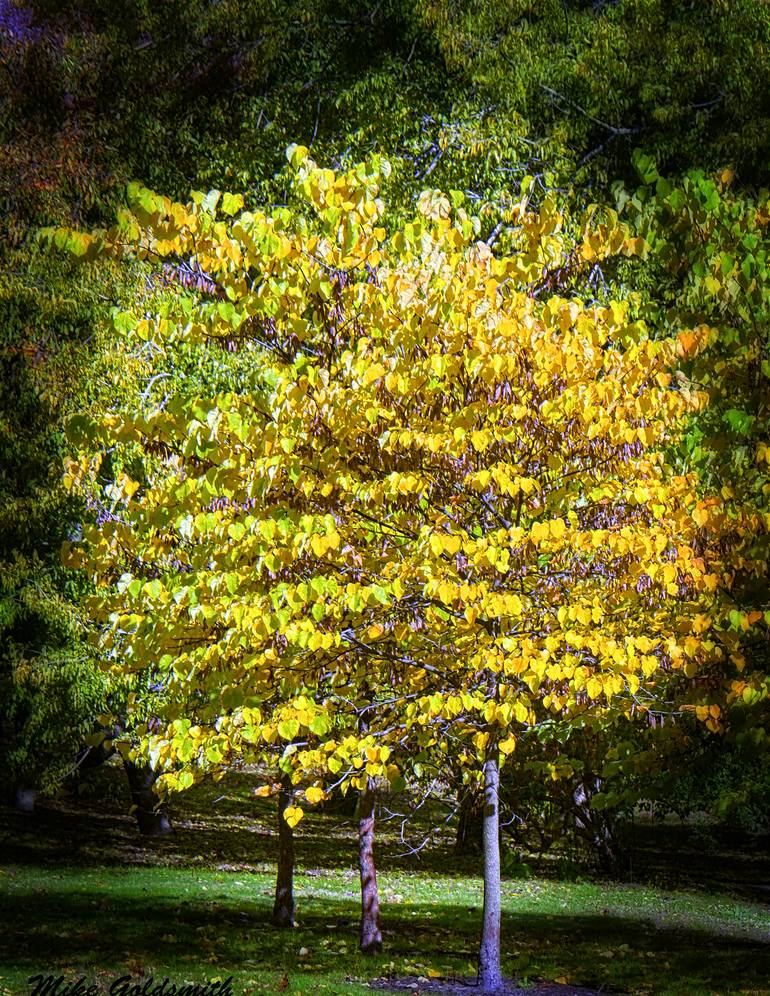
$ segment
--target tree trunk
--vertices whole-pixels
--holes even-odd
[[[113,744],[113,740],[122,732],[122,725],[117,725],[111,728],[102,728],[103,739],[94,745],[81,747],[77,752],[75,762],[77,771],[82,771],[100,766],[116,754],[116,749]]]
[[[37,792],[35,788],[25,785],[15,785],[13,793],[13,806],[16,811],[26,813],[30,813],[34,811]]]
[[[483,830],[484,879],[483,923],[478,968],[478,983],[481,993],[490,994],[499,992],[503,985],[500,956],[501,911],[501,881],[499,827],[499,768],[496,743],[484,764],[484,807]]]
[[[586,842],[592,850],[601,869],[609,874],[617,865],[617,855],[610,822],[604,813],[591,809],[591,801],[594,795],[601,790],[601,782],[598,777],[589,775],[578,783],[572,794],[572,800],[574,807],[574,823],[576,831]]]
[[[371,779],[366,789],[361,792],[359,802],[359,861],[362,909],[360,939],[360,948],[363,953],[376,954],[382,950],[382,939],[379,912],[379,900],[374,849],[375,804],[376,796]]]
[[[161,836],[171,832],[173,828],[170,822],[165,804],[161,803],[152,788],[159,774],[148,765],[138,765],[131,761],[124,759],[124,766],[128,780],[134,812],[140,834],[147,836]]]
[[[274,906],[272,916],[273,924],[280,927],[294,927],[295,905],[293,891],[294,850],[293,839],[293,829],[284,818],[284,810],[293,802],[293,790],[290,778],[284,774],[281,780],[281,788],[278,798],[278,842],[279,848]]]

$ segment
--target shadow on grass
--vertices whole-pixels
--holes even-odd
[[[276,860],[275,802],[246,797],[226,797],[217,805],[196,799],[182,800],[172,813],[174,833],[160,838],[141,838],[137,832],[135,820],[117,805],[98,810],[69,799],[41,803],[31,815],[3,810],[4,827],[0,833],[0,851],[8,862],[29,865],[40,864],[69,867],[101,865],[160,865],[182,867],[202,866],[224,870],[264,870]],[[352,867],[358,860],[357,825],[352,818],[309,810],[294,837],[298,866],[335,869]],[[382,863],[401,870],[443,875],[447,871],[446,839],[438,841],[439,846],[422,850],[417,856],[401,855],[406,847],[387,823],[378,823],[378,854]],[[479,873],[480,857],[452,859],[453,870],[458,873]]]
[[[423,890],[436,903],[385,902],[383,913],[386,950],[380,958],[365,959],[357,953],[358,890],[353,867],[357,857],[355,821],[349,817],[309,810],[296,835],[297,860],[308,871],[299,894],[299,929],[279,931],[269,923],[276,842],[274,801],[254,798],[255,777],[240,773],[216,787],[200,787],[174,801],[175,833],[163,839],[140,839],[124,792],[98,800],[66,798],[44,804],[31,816],[3,811],[0,851],[5,861],[22,867],[0,878],[0,959],[20,979],[47,969],[166,975],[242,973],[246,994],[248,976],[261,976],[271,993],[285,971],[331,983],[332,992],[346,973],[363,980],[390,973],[418,975],[423,965],[463,977],[474,974],[479,913],[461,887],[452,906],[451,882]],[[755,927],[742,930],[721,918],[712,929],[680,918],[675,928],[664,912],[651,916],[648,900],[644,914],[630,915],[624,902],[621,915],[575,911],[508,911],[504,916],[505,973],[523,979],[568,977],[571,982],[606,991],[692,994],[752,991],[770,994],[770,950]],[[766,900],[770,889],[770,849],[763,840],[677,826],[637,827],[633,879]],[[397,857],[404,848],[392,823],[378,825],[379,865],[388,872],[419,872],[421,878],[479,873],[478,857],[459,859],[451,853],[451,833],[416,857]],[[103,774],[121,791],[120,772]],[[301,947],[310,952],[298,962]]]
[[[344,969],[366,979],[415,959],[441,965],[443,970],[467,974],[475,959],[479,910],[463,905],[398,904],[384,909],[386,952],[379,958],[365,959],[356,952],[357,902],[345,902],[313,891],[300,897],[300,926],[294,931],[278,930],[269,923],[270,900],[265,878],[237,883],[245,887],[243,900],[215,890],[233,887],[210,879],[209,899],[192,872],[165,879],[143,889],[129,871],[94,870],[94,888],[84,889],[75,875],[48,874],[45,885],[16,884],[13,870],[4,879],[8,887],[0,896],[0,921],[8,925],[0,934],[0,962],[27,976],[43,970],[102,970],[170,975],[210,963],[217,972],[277,972],[295,968],[300,947],[309,950],[308,974]],[[694,993],[701,985],[717,993],[766,987],[770,976],[770,946],[723,929],[671,928],[648,920],[599,915],[573,915],[566,911],[563,916],[508,913],[504,916],[504,950],[507,973],[531,979],[566,974],[576,983],[619,990],[650,986],[653,992]]]
[[[253,789],[265,780],[253,771],[230,772],[221,783],[205,783],[173,799],[172,815],[176,832],[165,839],[139,838],[134,819],[128,815],[130,801],[122,769],[107,764],[91,773],[81,787],[87,790],[83,798],[70,797],[43,803],[31,817],[4,811],[0,850],[13,863],[71,867],[101,865],[200,867],[236,871],[266,870],[275,860],[275,801],[255,798]],[[685,888],[770,902],[770,837],[738,833],[723,829],[637,822],[628,829],[632,860],[622,877],[626,881],[653,883],[666,888]],[[403,853],[406,848],[398,833],[399,821],[378,820],[378,860],[383,867],[401,871],[418,871],[421,875],[480,874],[480,855],[454,855],[452,828],[447,826],[418,856]],[[303,868],[350,869],[357,861],[356,825],[352,817],[309,809],[296,835],[297,862]],[[547,878],[560,877],[564,854],[526,858],[533,871]],[[418,838],[424,838],[429,826],[417,820],[410,831]],[[571,870],[579,876],[593,877],[578,865]]]
[[[637,824],[633,829],[633,861],[631,872],[635,880],[654,882],[669,888],[686,888],[706,891],[711,894],[718,893],[740,894],[756,901],[770,901],[770,836],[763,834],[751,834],[720,827]]]

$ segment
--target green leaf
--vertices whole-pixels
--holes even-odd
[[[743,411],[736,409],[731,409],[723,414],[723,420],[736,432],[742,435],[748,435],[755,420],[755,417]]]
[[[156,599],[158,598],[163,590],[163,587],[161,583],[158,579],[154,579],[145,586],[145,591],[151,598]]]
[[[385,588],[379,585],[375,585],[371,587],[371,593],[377,602],[385,606],[389,605],[389,599]]]
[[[299,732],[300,724],[297,720],[291,719],[281,721],[278,726],[278,732],[282,739],[289,741],[293,740]]]
[[[216,208],[221,196],[220,191],[213,189],[208,192],[203,198],[201,202],[201,208],[212,216],[216,213]]]
[[[245,532],[245,526],[240,522],[231,522],[228,527],[228,535],[232,540],[237,541],[241,540]]]
[[[640,177],[645,184],[653,184],[659,177],[658,169],[652,157],[637,150],[634,154],[633,159],[633,163]]]
[[[314,733],[318,735],[322,735],[328,731],[330,727],[328,719],[324,714],[318,714],[309,722],[309,729]]]
[[[223,194],[221,209],[224,213],[230,216],[235,214],[244,207],[244,203],[243,196],[239,194],[235,195],[228,193]]]

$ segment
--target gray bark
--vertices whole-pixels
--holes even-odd
[[[484,877],[483,922],[478,967],[478,984],[480,992],[486,994],[498,993],[503,988],[500,953],[501,911],[501,874],[499,828],[499,766],[497,748],[494,744],[484,764],[484,806],[483,829]]]
[[[34,811],[37,792],[36,788],[20,785],[14,787],[13,798],[13,807],[19,812],[30,813]]]
[[[360,948],[363,953],[370,954],[379,953],[382,949],[382,938],[380,924],[380,910],[374,849],[375,805],[376,796],[371,780],[366,789],[361,792],[359,803],[359,862],[362,911],[360,937]]]
[[[577,784],[572,794],[574,809],[574,822],[576,831],[592,849],[601,868],[606,872],[612,871],[618,861],[611,825],[604,813],[591,809],[591,801],[595,793],[601,791],[601,782],[598,777],[589,775]]]

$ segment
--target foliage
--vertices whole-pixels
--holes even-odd
[[[125,3],[118,10],[104,0],[73,4],[36,0],[17,14],[18,27],[5,35],[8,99],[3,121],[11,180],[22,173],[25,183],[3,183],[14,217],[42,207],[56,200],[92,224],[122,180],[136,178],[182,197],[190,183],[272,191],[284,146],[299,137],[326,159],[388,151],[399,176],[398,200],[430,181],[444,189],[469,189],[483,200],[502,194],[534,164],[533,173],[557,172],[557,185],[573,177],[585,185],[630,176],[630,151],[639,146],[672,171],[734,163],[747,179],[765,177],[767,153],[766,49],[770,19],[760,0],[741,0],[727,11],[721,0],[672,7],[661,0],[626,0],[620,3],[546,2],[534,7],[524,0],[465,5],[462,12],[452,0],[423,4],[394,0],[372,6],[315,0],[299,9],[286,1]]]
[[[57,404],[20,417],[39,428],[35,440],[25,432],[27,449],[50,460],[26,506],[35,543],[24,545],[22,559],[3,551],[1,572],[53,601],[76,594],[54,560],[62,533],[75,533],[83,513],[54,484],[62,413],[105,397],[151,409],[169,393],[188,394],[197,379],[202,393],[270,389],[257,381],[258,353],[230,335],[225,353],[181,346],[158,357],[133,346],[88,366],[84,341],[103,320],[104,309],[71,274],[35,257],[24,243],[32,222],[95,224],[122,199],[123,181],[137,176],[183,198],[190,183],[243,188],[251,205],[279,200],[300,209],[281,159],[285,143],[300,135],[322,157],[344,166],[371,150],[390,150],[388,228],[408,223],[416,194],[427,184],[464,193],[481,220],[480,234],[513,255],[520,250],[520,216],[530,202],[551,217],[567,186],[576,200],[585,202],[608,178],[629,177],[631,148],[642,146],[648,155],[635,161],[647,184],[623,209],[651,246],[643,266],[574,254],[583,232],[574,222],[538,241],[542,271],[530,292],[572,294],[578,282],[570,267],[579,260],[580,295],[592,303],[642,289],[642,305],[632,303],[627,318],[643,319],[652,337],[706,324],[713,328],[710,348],[684,366],[688,379],[709,389],[711,402],[686,433],[680,467],[698,471],[709,486],[740,485],[733,497],[721,496],[725,518],[749,502],[766,509],[765,375],[762,371],[765,226],[762,196],[735,195],[732,172],[715,182],[701,172],[680,182],[659,179],[651,154],[664,170],[731,162],[742,180],[766,176],[767,10],[755,0],[743,0],[728,13],[721,2],[671,7],[660,2],[475,4],[461,11],[445,0],[417,5],[395,0],[364,10],[360,4],[231,3],[79,4],[37,1],[28,8],[10,6],[2,42],[7,96],[2,109],[1,181],[11,317],[4,326],[10,356],[25,364],[24,382],[39,381],[52,365],[67,372],[46,395]],[[754,717],[732,716],[731,736],[763,737],[768,645],[756,614],[770,608],[759,564],[767,553],[762,527],[744,572],[731,582],[734,641],[748,647],[751,666],[735,680],[734,663],[705,671],[686,702],[717,730],[733,700]],[[100,471],[103,485],[122,473],[142,481],[141,446],[112,454]],[[17,431],[13,398],[3,420]],[[17,448],[6,455],[23,469],[25,457]],[[110,512],[111,501],[92,510],[98,519]],[[49,359],[72,336],[61,362]],[[75,323],[62,322],[62,311],[79,313]],[[679,698],[683,683],[675,676],[671,694]],[[726,618],[715,611],[712,624],[718,630]],[[715,531],[726,524],[715,512]],[[598,289],[602,273],[611,288]]]
[[[654,156],[664,169],[676,173],[694,166],[706,168],[732,163],[748,179],[763,179],[767,174],[767,50],[770,21],[766,6],[756,0],[742,0],[729,6],[720,0],[694,4],[671,4],[661,0],[625,0],[609,2],[505,0],[495,4],[434,0],[422,6],[422,15],[448,66],[475,88],[481,100],[495,105],[496,120],[524,121],[523,131],[538,144],[546,160],[568,166],[579,184],[630,176],[630,153],[637,147]]]
[[[404,190],[412,189],[415,171],[444,171],[451,158],[438,155],[444,118],[452,107],[428,37],[416,34],[414,18],[406,6],[390,2],[363,16],[357,5],[319,3],[300,12],[283,3],[123,5],[120,9],[96,1],[86,4],[10,3],[0,16],[4,97],[0,115],[0,195],[3,205],[3,355],[14,363],[29,398],[19,407],[13,387],[2,396],[2,420],[10,433],[25,438],[32,461],[16,446],[4,452],[13,486],[3,500],[13,521],[19,496],[34,485],[34,500],[25,497],[31,541],[22,550],[31,588],[69,599],[75,594],[58,568],[58,546],[67,533],[76,534],[82,513],[61,490],[58,473],[60,431],[66,414],[98,396],[124,398],[131,390],[139,403],[156,373],[179,378],[176,389],[184,390],[188,377],[238,388],[238,365],[221,356],[177,358],[174,370],[147,372],[147,357],[126,356],[107,348],[101,332],[112,277],[101,269],[89,288],[50,257],[39,257],[29,237],[37,224],[90,222],[110,214],[122,196],[123,182],[138,175],[185,194],[191,177],[201,181],[232,179],[264,196],[284,193],[285,181],[272,175],[281,167],[287,136],[300,133],[339,152],[346,147],[365,149],[384,141],[404,147],[405,155],[397,170]],[[452,141],[461,177],[476,176],[488,153],[483,143],[465,152],[464,141],[475,133],[475,108],[452,118]],[[17,550],[12,529],[0,560],[13,559]],[[108,293],[100,300],[101,281]]]
[[[38,319],[46,311],[63,337],[90,317],[87,305],[22,291],[23,279],[9,277],[0,298],[0,604],[0,699],[3,705],[0,723],[0,777],[7,788],[15,784],[51,790],[63,772],[71,769],[76,752],[96,715],[105,708],[106,677],[95,665],[93,653],[85,641],[84,622],[76,603],[83,591],[83,577],[61,568],[60,543],[72,537],[72,521],[79,515],[80,503],[62,487],[60,466],[62,434],[55,426],[65,403],[65,384],[71,372],[71,354],[46,339]],[[22,325],[41,337],[36,342],[32,334],[18,335]]]
[[[736,187],[734,172],[726,168],[713,177],[694,170],[678,181],[662,176],[653,161],[641,157],[636,164],[645,183],[632,194],[618,187],[618,202],[649,247],[644,304],[646,314],[668,329],[683,321],[706,321],[714,327],[710,347],[693,362],[687,372],[709,392],[710,406],[693,420],[679,456],[682,463],[696,468],[703,483],[722,489],[726,513],[750,501],[767,522],[770,509],[769,415],[770,383],[770,294],[766,273],[769,211],[767,191],[751,192]],[[710,728],[725,735],[725,742],[718,745],[692,736],[688,752],[695,760],[692,772],[682,771],[672,752],[672,770],[678,771],[685,785],[703,787],[702,804],[725,818],[754,796],[749,773],[766,760],[767,750],[770,596],[768,569],[770,554],[767,531],[759,522],[745,559],[737,555],[731,563],[729,615],[723,622],[729,633],[732,666],[715,668],[701,676],[701,686],[691,705],[701,719],[714,707]]]
[[[701,666],[725,656],[719,635],[730,623],[721,597],[727,541],[732,558],[749,545],[758,514],[748,506],[727,521],[719,494],[699,498],[695,477],[673,473],[663,456],[700,397],[667,371],[678,357],[694,356],[710,337],[706,327],[657,343],[628,321],[623,303],[601,308],[554,296],[540,300],[528,291],[560,229],[558,213],[520,213],[519,255],[497,259],[475,238],[475,222],[436,191],[420,198],[421,217],[390,236],[379,225],[378,174],[363,166],[336,176],[293,148],[299,190],[315,211],[244,212],[238,196],[211,194],[184,205],[135,189],[134,213],[103,234],[58,233],[54,238],[85,259],[101,252],[184,259],[208,280],[206,293],[176,292],[117,316],[115,324],[163,352],[179,342],[257,341],[267,353],[258,393],[174,399],[152,414],[113,413],[71,423],[71,438],[87,449],[67,470],[72,485],[95,473],[102,447],[129,446],[145,453],[140,475],[120,475],[112,487],[113,515],[70,551],[70,563],[92,571],[100,591],[91,604],[116,670],[144,676],[156,690],[145,736],[152,757],[180,770],[164,776],[167,787],[185,787],[194,779],[189,763],[215,768],[282,742],[299,779],[399,777],[407,762],[417,776],[450,747],[472,769],[488,750],[514,751],[518,729],[600,724],[615,706],[628,715],[654,706],[656,683],[685,692]],[[636,249],[619,226],[585,232],[578,250],[588,259]],[[309,802],[324,797],[319,781],[304,790]]]

